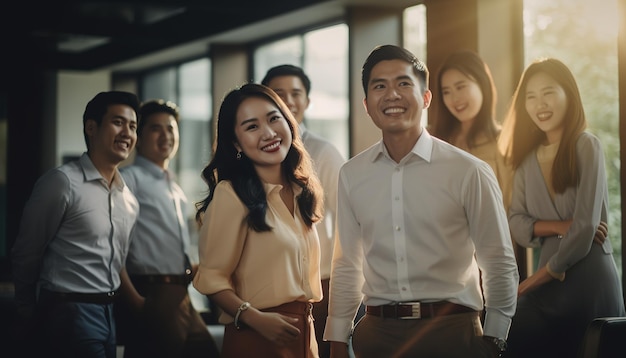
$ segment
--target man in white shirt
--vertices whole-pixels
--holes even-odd
[[[299,128],[304,145],[314,162],[314,166],[324,190],[325,216],[318,224],[317,229],[320,241],[321,257],[320,270],[324,299],[314,304],[313,313],[320,358],[326,358],[330,356],[330,344],[321,340],[328,312],[328,291],[334,242],[336,234],[336,218],[337,186],[339,170],[345,159],[330,141],[308,130],[304,124],[304,114],[310,103],[309,95],[311,87],[310,79],[300,67],[286,64],[273,67],[266,74],[262,83],[276,92],[287,105],[299,124]]]
[[[348,161],[340,171],[338,195],[338,218],[339,236],[334,252],[329,313],[324,339],[331,341],[332,357],[347,357],[350,335],[356,357],[497,357],[505,347],[510,321],[515,311],[517,288],[519,278],[501,193],[495,175],[488,164],[430,135],[420,122],[423,110],[429,106],[432,94],[428,88],[428,71],[425,65],[406,49],[386,44],[374,49],[365,62],[362,71],[362,82],[365,93],[364,105],[373,122],[382,131],[382,140]],[[352,320],[362,299],[366,305],[366,314],[353,331]],[[484,328],[479,315],[485,306]]]
[[[199,357],[207,358],[219,356],[218,350],[202,318],[193,306],[187,289],[195,271],[188,258],[190,240],[187,222],[187,199],[181,187],[176,183],[174,173],[167,168],[176,154],[179,146],[179,109],[174,103],[162,100],[152,100],[142,104],[139,113],[140,119],[137,131],[137,154],[133,164],[120,170],[129,188],[136,196],[140,206],[139,217],[122,276],[121,291],[124,299],[115,305],[121,335],[124,339],[124,357],[178,357],[182,358]]]

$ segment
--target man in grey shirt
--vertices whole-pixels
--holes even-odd
[[[45,173],[36,183],[23,212],[18,236],[12,248],[11,259],[18,315],[17,344],[22,345],[25,351],[35,350],[35,356],[83,357],[116,357],[115,329],[112,304],[121,281],[119,273],[125,261],[130,243],[130,234],[135,224],[139,208],[138,202],[126,185],[118,170],[118,165],[129,156],[136,142],[138,99],[133,93],[112,91],[99,93],[87,104],[83,117],[84,134],[87,150],[80,158]],[[42,339],[32,338],[37,329]]]

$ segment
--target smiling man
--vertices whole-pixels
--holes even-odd
[[[348,161],[340,170],[338,194],[338,218],[339,236],[335,247],[330,285],[329,313],[324,339],[331,341],[332,357],[348,357],[348,344],[351,335],[355,357],[496,357],[502,351],[516,304],[518,274],[501,193],[494,173],[488,164],[447,143],[432,137],[420,124],[422,113],[429,106],[432,95],[428,87],[428,71],[425,65],[406,50],[396,46],[387,45],[374,48],[362,68],[362,81],[365,94],[364,104],[368,114],[382,133],[382,140]],[[352,321],[362,299],[367,313],[353,330]],[[485,302],[486,309],[484,329],[480,317]],[[485,297],[480,288],[481,271]]]
[[[24,209],[19,234],[12,249],[12,270],[15,286],[15,294],[20,322],[17,333],[19,347],[35,356],[84,357],[115,357],[116,349],[113,302],[120,284],[120,274],[130,243],[130,235],[138,214],[138,202],[126,185],[118,170],[118,165],[129,156],[136,143],[138,99],[133,93],[112,91],[99,93],[87,104],[83,117],[83,128],[87,151],[80,158],[49,171],[38,180]]]
[[[140,213],[126,263],[126,270],[122,272],[122,299],[116,305],[116,316],[124,344],[124,357],[205,357],[218,357],[218,350],[202,318],[193,306],[187,289],[195,271],[187,257],[190,244],[190,234],[187,222],[187,199],[182,189],[175,181],[174,173],[167,168],[176,154],[179,146],[179,109],[174,103],[162,100],[152,100],[141,105],[138,130],[137,153],[133,165],[122,168],[121,172],[128,186],[135,195],[140,205]]]

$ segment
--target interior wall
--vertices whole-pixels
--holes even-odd
[[[430,88],[434,95],[439,94],[439,85],[435,79],[439,70],[439,66],[451,52],[462,49],[478,51],[478,7],[477,0],[425,0],[427,21],[427,63],[430,73]],[[432,101],[429,111],[429,123],[435,118],[438,110],[436,101]]]
[[[222,44],[211,46],[212,82],[213,106],[214,114],[213,129],[215,133],[219,109],[223,98],[229,91],[247,82],[249,75],[248,76],[249,61],[246,47],[239,45],[231,45]]]
[[[479,0],[477,4],[478,52],[491,69],[497,91],[496,120],[502,121],[505,115],[518,80],[523,70],[524,65],[523,46],[523,20],[522,16],[523,0],[511,0],[507,1],[493,0]]]
[[[55,155],[55,167],[63,163],[63,158],[67,156],[79,156],[86,151],[86,145],[84,139],[82,117],[87,103],[99,92],[111,90],[111,75],[109,71],[84,72],[62,71],[58,73],[56,104],[57,102],[56,117],[56,133],[57,143],[54,151]]]

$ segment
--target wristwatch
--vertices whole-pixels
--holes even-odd
[[[507,343],[505,339],[489,336],[483,336],[483,339],[489,343],[497,353],[498,355],[496,356],[500,356],[503,352],[505,352],[507,347]]]

